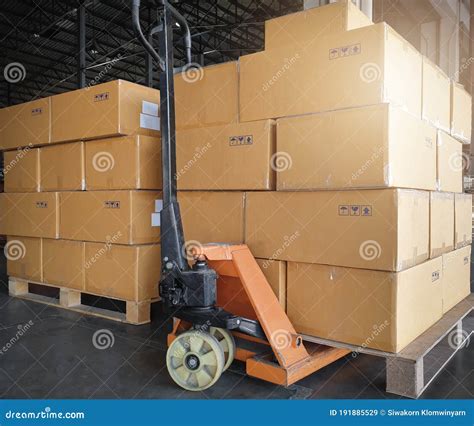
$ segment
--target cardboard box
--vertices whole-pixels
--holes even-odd
[[[283,309],[286,311],[286,297],[287,275],[287,262],[269,259],[256,259],[257,262],[271,287],[278,299]]]
[[[452,81],[451,90],[451,135],[458,140],[465,144],[469,144],[471,139],[472,108],[472,102],[471,95],[460,85]]]
[[[159,106],[160,100],[159,91],[148,87],[122,80],[113,81],[57,95],[51,98],[52,116],[52,142],[59,142],[92,139],[114,136],[136,134],[159,135]]]
[[[241,192],[203,192],[199,191],[187,192],[180,191],[178,197],[183,225],[185,241],[196,241],[201,244],[205,244],[214,242],[235,243],[242,243],[244,239],[244,213],[245,193]]]
[[[442,131],[438,131],[437,140],[437,190],[451,192],[463,192],[463,169],[466,158],[462,151],[462,144],[447,134]]]
[[[160,234],[160,227],[152,227],[151,218],[155,205],[155,200],[161,199],[161,193],[154,191],[88,191],[84,192],[60,192],[60,201],[61,223],[60,227],[61,237],[65,239],[99,242],[109,242],[115,244],[142,244],[158,242]]]
[[[396,189],[383,190],[299,192],[248,192],[246,198],[246,214],[245,241],[255,257],[290,261],[323,264],[392,271],[397,271],[411,267],[428,259],[429,251],[429,193],[421,191]]]
[[[455,194],[455,248],[457,249],[472,243],[472,194],[467,194],[461,193],[459,194]]]
[[[49,193],[0,193],[0,235],[11,235],[27,237],[50,238],[59,238],[59,222],[58,193],[51,192]]]
[[[266,51],[240,57],[240,122],[300,115],[375,104],[386,102],[403,108],[417,117],[421,117],[422,61],[420,53],[385,23],[381,23],[350,31],[335,33],[319,39],[311,48],[299,49],[288,47]],[[403,75],[410,75],[409,79],[399,78]]]
[[[450,129],[450,112],[451,80],[441,69],[427,58],[423,56],[422,114],[422,118],[439,129],[449,133]]]
[[[0,150],[37,145],[42,145],[50,143],[50,124],[51,118],[50,97],[36,100],[5,108],[0,109]]]
[[[85,254],[85,291],[89,293],[129,301],[143,301],[158,298],[158,287],[161,271],[161,259],[160,246],[156,244],[151,245],[128,246],[113,244],[86,243]]]
[[[436,192],[430,192],[430,258],[434,258],[439,256],[454,249],[454,193]]]
[[[85,184],[84,149],[84,142],[76,142],[74,143],[60,144],[41,148],[40,153],[40,183],[41,191],[62,191],[85,190]]]
[[[470,279],[471,259],[471,245],[465,247],[443,255],[443,278],[442,282],[443,298],[443,314],[447,312],[471,293]]]
[[[161,142],[159,138],[139,135],[105,139],[87,142],[85,147],[86,157],[85,163],[87,180],[86,185],[88,190],[138,189],[144,189],[157,190],[162,188],[161,155]]]
[[[287,307],[288,315],[297,332],[368,348],[397,353],[442,317],[442,258],[439,257],[398,273],[336,267],[324,265],[289,262],[288,267],[288,296]]]
[[[40,157],[39,148],[27,148],[19,150],[4,152],[4,192],[35,192],[39,191]]]
[[[281,119],[277,121],[277,152],[276,156],[277,182],[277,190],[299,190],[398,187],[434,190],[436,186],[436,130],[430,125],[398,108],[393,108],[388,104],[379,104],[371,106]]]
[[[182,190],[268,190],[275,189],[275,173],[271,166],[272,155],[275,151],[275,129],[274,122],[270,120],[247,123],[225,125],[177,131],[177,166],[178,188]]]
[[[84,291],[84,278],[85,280],[84,269],[85,258],[84,251],[84,243],[77,241],[63,240],[43,239],[43,277],[45,283],[78,290]]]
[[[343,0],[325,6],[317,7],[265,21],[265,50],[276,49],[286,46],[297,48],[303,48],[317,43],[320,38],[328,34],[346,31],[370,25],[372,25],[372,21],[358,8],[351,1]]]
[[[191,68],[184,72],[175,76],[175,94],[176,128],[180,129],[232,123],[239,122],[238,90],[239,85],[238,62],[229,62],[196,69]]]
[[[4,251],[7,262],[7,273],[9,277],[21,278],[33,281],[41,282],[43,278],[42,261],[42,238],[28,238],[24,237],[8,236]]]

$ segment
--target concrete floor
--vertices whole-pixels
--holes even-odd
[[[242,364],[236,361],[223,375],[215,386],[201,393],[186,392],[177,387],[167,375],[165,360],[166,347],[165,338],[171,324],[160,313],[160,304],[153,306],[153,323],[142,326],[134,326],[82,315],[66,310],[8,297],[4,259],[0,264],[0,347],[9,341],[17,332],[18,326],[32,321],[31,328],[6,351],[0,354],[0,398],[131,398],[176,399],[180,398],[289,399],[328,398],[399,398],[384,392],[385,382],[385,362],[382,358],[360,355],[354,358],[350,355],[288,388],[280,387],[246,376]],[[474,343],[461,350],[425,392],[421,398],[474,398]],[[104,350],[97,349],[92,342],[92,336],[99,329],[109,329],[114,335],[114,346]]]

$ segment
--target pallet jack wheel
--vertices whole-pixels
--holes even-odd
[[[236,346],[234,338],[232,334],[228,330],[220,328],[215,327],[211,327],[209,331],[212,336],[217,339],[220,345],[223,350],[225,359],[225,363],[223,371],[226,371],[232,363],[234,359]]]
[[[210,334],[206,332],[195,330],[191,330],[178,335],[169,347],[167,353],[167,365],[168,371],[172,379],[181,387],[190,391],[202,391],[212,386],[220,377],[224,370],[225,362],[224,352],[218,340]]]

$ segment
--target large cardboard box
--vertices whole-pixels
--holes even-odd
[[[287,272],[287,262],[269,259],[256,259],[258,264],[279,301],[282,307],[286,312]]]
[[[450,112],[451,80],[441,69],[427,58],[423,56],[422,114],[422,118],[436,127],[449,133],[450,129]]]
[[[430,258],[434,258],[439,256],[454,249],[454,193],[438,192],[430,192]]]
[[[5,108],[0,109],[0,150],[37,145],[42,145],[50,143],[50,124],[51,118],[50,97],[36,100]]]
[[[178,188],[182,190],[268,190],[275,189],[275,173],[272,167],[272,156],[275,151],[275,129],[274,122],[270,120],[256,122],[207,127],[177,131],[177,168]]]
[[[341,32],[372,25],[372,21],[358,8],[349,0],[341,0],[336,3],[314,8],[265,21],[265,50],[276,49],[285,46],[290,46],[297,49],[312,45],[317,43],[320,37],[333,33]]]
[[[461,193],[459,194],[455,194],[455,248],[457,249],[472,243],[472,194],[467,194]]]
[[[235,243],[242,243],[244,239],[244,215],[245,193],[241,192],[227,192],[223,191],[215,192],[191,191],[179,191],[178,197],[183,225],[185,240],[189,242],[193,241],[201,244],[205,244],[214,242]]]
[[[85,164],[87,180],[86,182],[87,190],[139,189],[157,190],[162,188],[161,155],[161,142],[159,138],[141,135],[111,138],[87,142],[85,148]]]
[[[189,68],[185,71],[175,76],[175,93],[176,127],[180,129],[239,122],[239,109],[238,98],[239,85],[238,62],[230,62],[202,68]]]
[[[95,242],[109,242],[115,244],[142,244],[159,242],[160,228],[152,226],[151,217],[155,207],[155,200],[161,199],[161,193],[154,191],[86,191],[84,192],[60,192],[60,205],[61,221],[60,228],[61,238]]]
[[[40,185],[41,191],[62,191],[85,190],[85,184],[84,149],[84,142],[76,142],[74,143],[60,144],[41,148],[40,153]]]
[[[59,212],[58,193],[52,192],[48,193],[0,193],[0,235],[11,235],[27,237],[59,238]]]
[[[436,186],[436,130],[430,125],[400,109],[391,107],[388,103],[371,106],[281,119],[277,121],[277,151],[275,163],[277,171],[277,190],[301,190],[393,187],[399,187],[434,190]]]
[[[398,352],[442,317],[442,258],[439,257],[398,273],[336,267],[324,265],[289,262],[288,267],[288,292],[287,309],[288,315],[297,332],[323,338],[388,352]]]
[[[422,60],[420,53],[385,23],[381,23],[346,32],[341,32],[322,37],[313,45],[305,49],[297,49],[288,47],[266,51],[240,57],[240,122],[276,118],[355,107],[387,102],[405,109],[417,117],[421,117]],[[409,79],[400,78],[401,75],[410,75]]]
[[[429,193],[422,191],[395,189],[383,190],[299,192],[248,192],[246,198],[246,214],[245,241],[255,257],[300,262],[315,263],[391,271],[397,271],[411,267],[429,258]]]
[[[471,95],[460,85],[452,81],[451,90],[451,135],[460,141],[465,144],[469,144],[471,139],[472,111],[472,102]]]
[[[156,244],[150,245],[128,246],[113,244],[85,243],[85,291],[89,293],[124,300],[138,302],[158,298],[158,286],[161,270],[161,259],[160,246]]]
[[[43,239],[43,278],[45,283],[78,290],[84,291],[84,263],[85,265],[84,249],[85,243],[78,241],[63,240]]]
[[[465,155],[462,150],[462,144],[447,134],[442,131],[438,131],[437,140],[437,188],[439,191],[456,192],[463,192],[463,171]]]
[[[471,259],[471,245],[465,247],[443,255],[443,278],[442,282],[443,298],[443,314],[450,310],[452,308],[471,293],[470,279]]]
[[[122,80],[113,81],[53,96],[51,101],[52,115],[52,142],[57,142],[92,139],[114,136],[136,134],[159,135],[159,106],[160,100],[159,91],[148,87]]]
[[[3,171],[4,175],[4,192],[34,192],[39,191],[40,157],[40,151],[37,147],[32,149],[28,147],[20,150],[10,151],[4,152],[4,167]]]
[[[8,276],[12,277],[25,279],[33,281],[41,282],[43,278],[42,261],[42,238],[30,238],[24,237],[8,236],[4,251],[7,262],[7,272]]]

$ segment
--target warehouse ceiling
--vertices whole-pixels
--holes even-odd
[[[78,0],[3,0],[0,4],[0,107],[71,90],[78,88],[77,65],[78,49]],[[190,0],[188,1],[170,1],[188,20],[192,33],[194,61],[206,65],[232,60],[242,55],[262,50],[264,41],[264,20],[301,10],[304,0]],[[131,24],[130,0],[85,0],[86,18],[86,83],[98,78],[103,82],[119,78],[146,84],[146,55],[134,36]],[[142,0],[142,25],[145,31],[157,24],[157,17],[153,8],[154,0]],[[177,65],[183,65],[183,51],[180,46],[179,28],[177,28],[176,53]],[[157,85],[156,74],[152,85]]]

